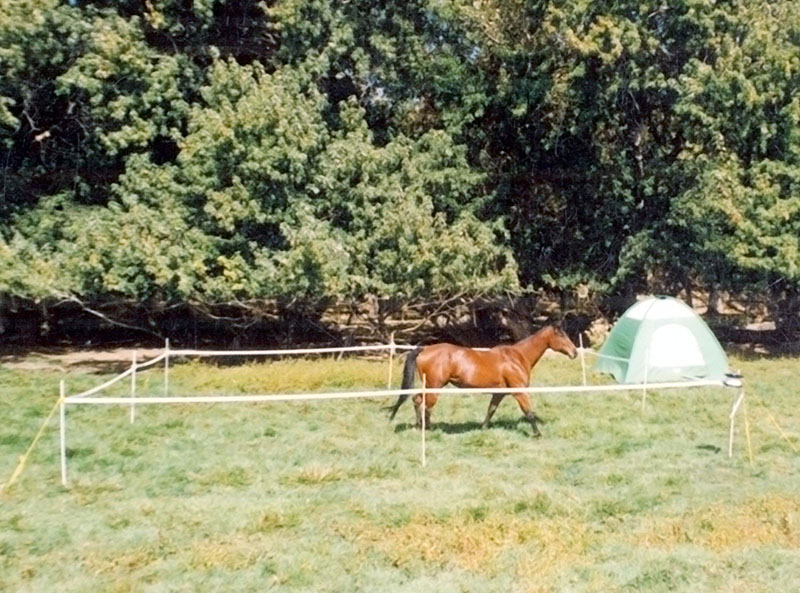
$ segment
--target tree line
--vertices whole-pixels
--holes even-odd
[[[382,318],[408,306],[430,307],[542,291],[565,298],[703,291],[761,298],[781,329],[794,334],[800,324],[800,4],[793,0],[562,1],[558,0],[351,0],[194,0],[3,0],[0,11],[0,308],[76,306],[110,320],[111,312],[138,311],[151,321],[172,308],[188,307],[204,316],[252,320],[271,308],[283,316],[313,317],[333,305],[377,300]]]

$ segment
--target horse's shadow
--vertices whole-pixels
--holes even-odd
[[[432,425],[429,430],[446,434],[462,434],[477,431],[488,430],[483,428],[481,422],[473,421],[455,422],[451,423],[443,422],[437,422]],[[522,419],[515,420],[509,419],[499,419],[492,422],[489,430],[499,429],[512,431],[517,430],[518,424]],[[405,432],[411,430],[417,430],[413,423],[397,423],[394,428],[395,433]]]

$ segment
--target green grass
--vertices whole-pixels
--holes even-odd
[[[489,431],[477,429],[489,400],[485,396],[443,397],[433,412],[438,429],[428,433],[428,466],[420,466],[420,434],[410,427],[414,412],[408,403],[389,425],[380,399],[275,404],[138,406],[136,423],[129,424],[127,407],[71,406],[68,410],[70,487],[60,486],[57,423],[52,422],[18,482],[0,498],[0,590],[9,592],[326,591],[591,591],[794,592],[800,589],[800,414],[794,385],[798,359],[733,360],[747,377],[749,422],[755,462],[749,465],[741,415],[733,459],[727,457],[728,413],[733,393],[717,389],[651,392],[642,415],[640,393],[534,396],[537,411],[545,420],[542,440],[533,440],[512,398],[503,402]],[[319,359],[217,367],[196,363],[173,367],[170,378],[172,393],[261,393],[386,387],[385,361]],[[6,480],[57,397],[60,373],[0,370],[0,479]],[[536,369],[534,384],[579,383],[580,365],[561,357],[545,358]],[[139,376],[139,395],[164,391],[160,369]],[[75,373],[67,378],[70,394],[96,384],[108,376]],[[769,415],[778,421],[790,440],[783,440]],[[126,394],[127,383],[113,392]]]

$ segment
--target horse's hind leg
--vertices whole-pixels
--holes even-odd
[[[427,430],[432,429],[431,418],[431,412],[438,399],[438,395],[426,392],[425,397],[425,426]],[[414,396],[414,402],[416,417],[416,428],[421,429],[422,427],[422,410],[421,412],[423,398],[421,393]]]
[[[488,407],[485,419],[481,427],[485,429],[489,428],[491,419],[503,398],[505,397],[506,393],[494,393],[492,397]]]
[[[541,420],[532,410],[529,394],[525,393],[513,394],[524,416],[524,419],[529,422],[532,428],[534,437],[540,437],[541,435],[537,423]]]

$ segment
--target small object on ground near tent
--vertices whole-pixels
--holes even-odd
[[[728,387],[742,387],[743,383],[742,380],[743,376],[741,374],[731,373],[726,373],[723,383]]]

